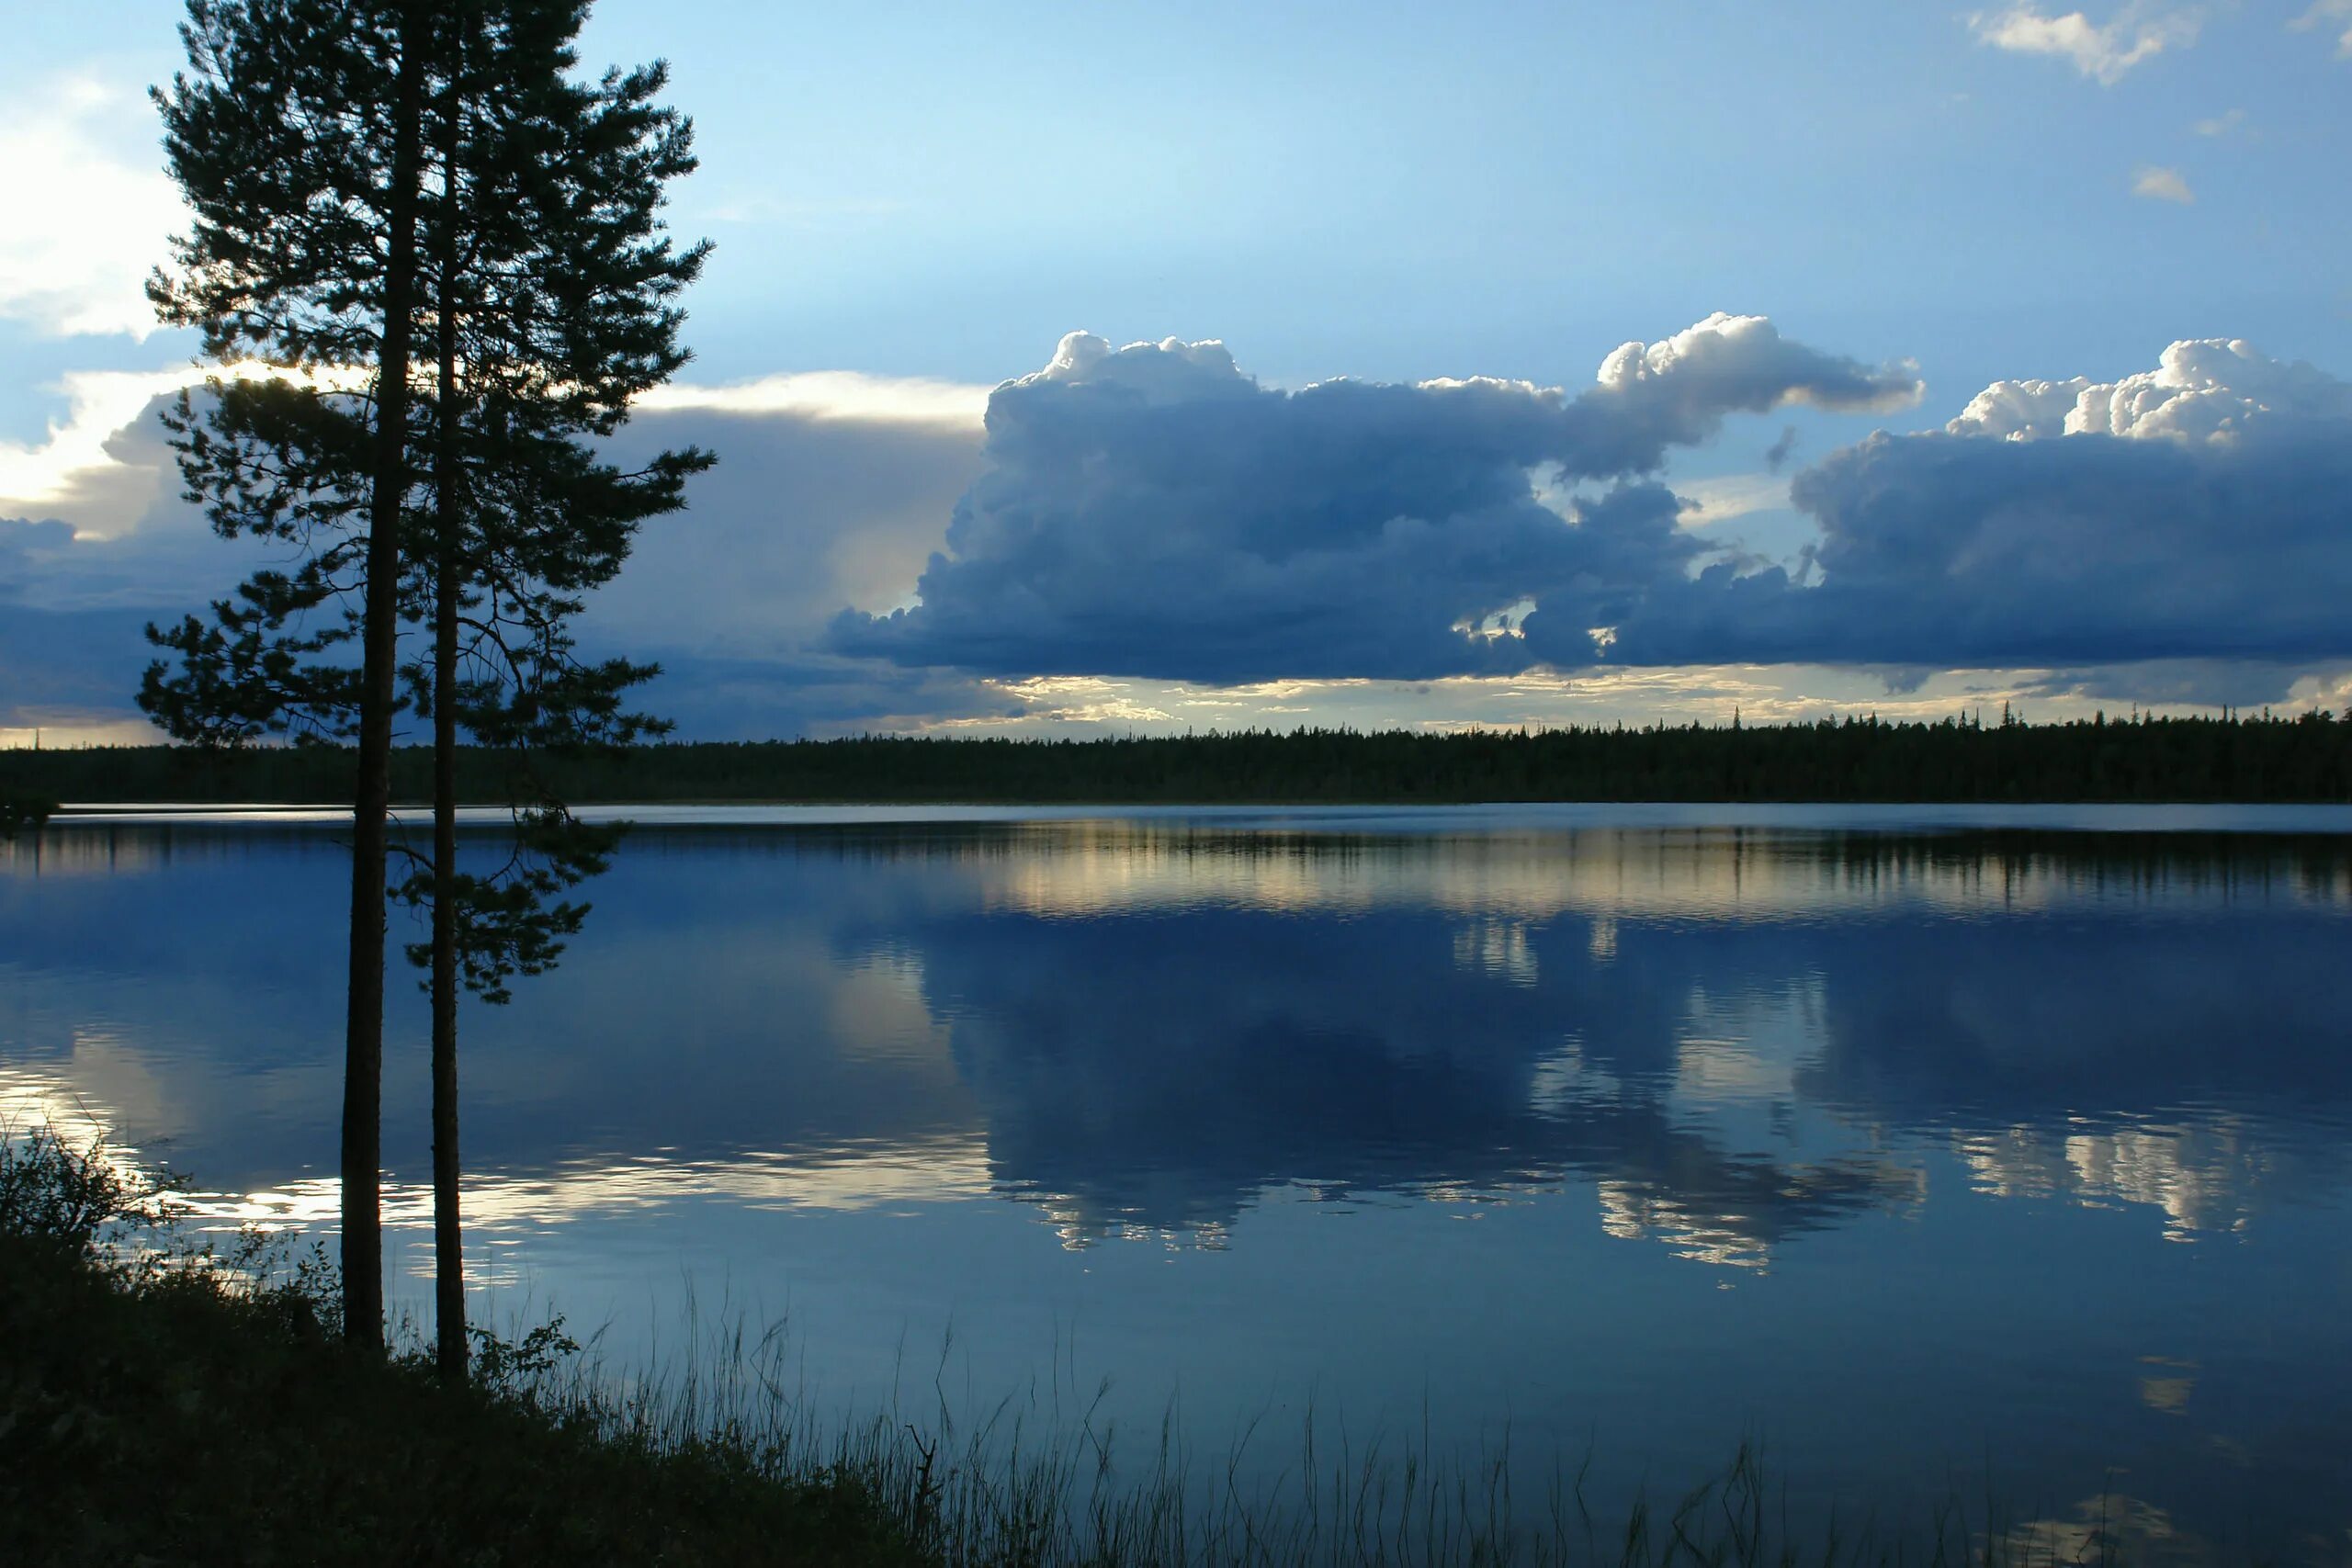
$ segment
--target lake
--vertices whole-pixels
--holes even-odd
[[[1587,1461],[1597,1506],[1679,1494],[1756,1438],[1799,1517],[1920,1518],[1957,1489],[2063,1547],[2103,1516],[2137,1557],[2344,1562],[2352,1542],[2352,814],[2335,809],[1591,807],[1271,811],[646,810],[560,969],[466,1015],[463,1061],[470,1260],[481,1314],[511,1325],[560,1311],[620,1367],[674,1349],[686,1310],[787,1322],[798,1398],[823,1413],[1016,1407],[1047,1425],[1090,1408],[1148,1448],[1161,1423],[1257,1485],[1296,1464],[1304,1424],[1447,1461],[1497,1453],[1525,1483]],[[0,1117],[112,1127],[130,1153],[192,1172],[212,1213],[332,1226],[347,864],[327,816],[72,818],[0,853]],[[429,1303],[424,1009],[396,967],[385,1098],[395,1298]]]

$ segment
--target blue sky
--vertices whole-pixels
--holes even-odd
[[[718,246],[691,304],[685,389],[639,420],[642,439],[707,439],[723,457],[686,518],[657,525],[594,622],[601,636],[671,667],[656,699],[699,734],[765,734],[881,728],[1521,722],[1950,709],[2011,697],[2051,716],[2105,705],[2352,701],[2352,635],[2329,630],[2324,594],[2352,592],[2352,507],[2327,452],[2352,434],[2352,205],[2338,149],[2352,145],[2352,3],[1931,6],[1225,5],[788,7],[602,0],[582,45],[590,64],[667,57],[705,159],[671,216]],[[226,585],[244,563],[175,513],[147,422],[153,384],[90,375],[185,369],[193,345],[142,328],[135,285],[173,217],[141,91],[177,65],[173,4],[45,11],[19,24],[0,75],[0,195],[20,217],[0,245],[0,745],[38,723],[61,735],[133,734],[138,623]],[[1889,379],[1866,397],[1723,381],[1679,358],[1680,425],[1651,463],[1555,471],[1565,437],[1464,430],[1419,382],[1488,377],[1583,396],[1619,344],[1670,341],[1717,312],[1770,317],[1774,341]],[[1120,344],[1221,340],[1253,394],[1204,423],[1190,395],[1113,426],[1081,377],[1012,392],[1047,456],[981,445],[989,389],[1039,371],[1075,329]],[[2075,378],[2136,411],[2088,430],[2025,417],[1931,440],[1996,381]],[[1689,502],[1592,585],[1600,502],[1639,488]],[[1411,471],[1463,463],[1449,502],[1363,492],[1363,455],[1425,437]],[[1115,502],[1072,498],[1050,455],[1074,441],[1141,453]],[[1345,426],[1341,400],[1306,389],[1340,377],[1395,385],[1411,433]],[[1300,571],[1285,528],[1330,507],[1356,510]],[[987,523],[1060,497],[1045,535],[1012,547]],[[1144,470],[1180,451],[1191,476],[1181,505]],[[2241,340],[2245,353],[2160,359],[2176,341]],[[1622,634],[1597,651],[1566,619],[1591,614]],[[2237,411],[2225,429],[2177,417],[2189,405]],[[1418,663],[1349,649],[1427,648]]]

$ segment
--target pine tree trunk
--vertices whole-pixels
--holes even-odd
[[[458,578],[456,540],[457,502],[446,468],[452,439],[442,436],[437,517],[441,536],[436,570],[435,646],[435,828],[431,993],[431,1077],[437,1370],[445,1382],[463,1382],[467,1369],[458,1135],[457,1045],[459,986],[457,935],[456,728]],[[455,335],[445,326],[442,333],[441,383],[445,420],[453,416]]]
[[[401,25],[394,147],[387,204],[389,251],[383,282],[384,327],[377,376],[377,457],[370,504],[363,637],[363,664],[354,815],[353,869],[341,1163],[342,1258],[345,1341],[380,1354],[384,1330],[380,1184],[380,1123],[390,759],[395,692],[400,523],[408,486],[409,380],[416,256],[415,231],[426,25],[420,7],[412,7]]]
[[[435,468],[435,499],[434,853],[431,989],[431,1074],[436,1339],[436,1370],[445,1382],[463,1382],[468,1372],[460,1197],[457,1060],[459,982],[458,957],[456,774],[461,483],[458,469],[459,396],[457,358],[459,96],[455,89],[465,40],[460,34],[451,56],[452,90],[443,125],[442,162],[445,211],[440,231],[437,313],[437,421]]]

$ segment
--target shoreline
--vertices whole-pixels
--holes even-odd
[[[573,807],[583,822],[628,824],[636,831],[984,826],[1095,822],[1164,823],[1227,829],[1370,834],[1643,830],[1911,833],[2004,832],[2336,838],[2352,835],[2352,804],[2270,802],[1939,802],[1620,801],[1332,802],[783,801],[593,802]],[[348,806],[288,802],[64,802],[48,816],[47,831],[173,826],[332,830],[349,822]],[[458,827],[470,832],[504,829],[510,818],[503,805],[461,806]],[[426,820],[429,806],[394,804],[394,820]]]

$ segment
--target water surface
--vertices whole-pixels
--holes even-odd
[[[2352,819],[2325,810],[1603,807],[1422,810],[645,812],[561,969],[466,1020],[466,1143],[475,1281],[490,1312],[560,1309],[624,1360],[659,1346],[689,1295],[789,1317],[809,1402],[846,1412],[899,1396],[1091,1400],[1132,1427],[1162,1416],[1220,1454],[1259,1421],[1245,1464],[1292,1461],[1303,1415],[1455,1453],[1508,1446],[1531,1474],[1590,1451],[1601,1500],[1677,1490],[1760,1435],[1802,1511],[1838,1496],[1894,1513],[1991,1476],[2018,1517],[2072,1521],[2103,1494],[2145,1554],[2342,1562],[2352,1531]],[[267,820],[66,821],[0,858],[0,1113],[95,1117],[247,1213],[319,1224],[334,1215],[345,861],[330,822],[295,812]],[[386,1103],[398,1292],[427,1298],[424,1010],[404,989],[390,1027]]]

